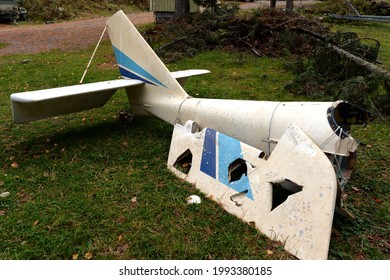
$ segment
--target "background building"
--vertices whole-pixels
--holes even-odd
[[[156,17],[156,22],[159,23],[165,22],[165,21],[173,19],[175,12],[175,0],[151,0],[150,3],[150,10],[153,11]],[[190,1],[190,12],[193,13],[199,10],[199,7],[191,0]]]

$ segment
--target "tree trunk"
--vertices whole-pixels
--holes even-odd
[[[288,12],[292,12],[293,10],[293,0],[286,0],[286,11]]]
[[[390,81],[390,72],[386,70],[355,55],[338,47],[334,44],[331,42],[327,45],[334,51],[357,64],[363,67],[367,70],[377,75],[387,81]],[[298,31],[303,32],[312,36],[326,43],[326,39],[322,36],[310,30],[308,30],[304,28],[297,28]]]
[[[271,0],[270,3],[270,8],[275,8],[276,6],[276,0]]]
[[[190,4],[189,0],[175,0],[175,17],[176,19],[180,18],[184,18],[189,16],[190,12]]]
[[[369,71],[379,76],[388,81],[390,81],[390,72],[374,64],[367,61],[348,52],[334,45],[331,45],[332,50],[352,61],[368,70]]]

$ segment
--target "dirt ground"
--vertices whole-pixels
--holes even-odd
[[[19,54],[23,53],[30,54],[44,52],[54,49],[70,50],[75,49],[80,49],[88,47],[97,43],[104,29],[107,18],[103,17],[92,19],[71,21],[58,23],[39,25],[23,25],[19,27],[14,25],[10,25],[0,24],[0,43],[7,43],[6,47],[0,49],[0,55]],[[154,21],[153,13],[149,12],[128,14],[131,21],[136,25],[140,25]],[[105,36],[108,36],[106,31]]]
[[[19,26],[15,25],[0,24],[0,43],[5,43],[6,47],[0,48],[0,56],[14,54],[30,54],[50,51],[51,49],[74,50],[86,48],[97,43],[105,27],[106,17],[99,18],[79,20],[57,23],[38,25],[23,25]],[[144,12],[140,13],[127,14],[131,21],[136,25],[140,25],[154,21],[154,16],[152,12]],[[254,2],[241,2],[241,8],[246,9],[262,7],[269,7],[269,1],[256,1]],[[295,7],[302,5],[311,4],[316,1],[303,0],[299,1],[294,1]],[[285,1],[277,1],[278,7],[285,7]],[[105,37],[108,36],[106,31]]]

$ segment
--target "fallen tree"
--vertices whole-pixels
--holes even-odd
[[[379,88],[382,83],[385,90],[389,89],[388,83],[390,76],[389,72],[375,64],[378,54],[380,45],[378,41],[367,38],[364,42],[354,33],[331,32],[327,27],[317,20],[295,14],[273,9],[262,10],[258,9],[243,13],[239,13],[239,8],[235,6],[227,6],[223,5],[217,9],[206,10],[187,21],[176,21],[168,24],[156,26],[148,30],[146,35],[157,47],[158,54],[168,62],[206,50],[211,50],[217,47],[229,50],[248,51],[258,56],[277,57],[283,56],[288,57],[290,62],[285,64],[297,74],[297,78],[286,85],[286,89],[295,94],[304,95],[321,100],[339,99],[352,100],[354,104],[382,114],[390,115],[390,93],[384,94]]]
[[[377,75],[387,81],[390,81],[390,72],[380,67],[373,63],[351,53],[337,46],[337,43],[331,41],[328,43],[328,47],[342,56],[343,56],[347,59],[352,61],[358,65],[363,67],[369,71],[370,72]],[[323,36],[312,31],[308,30],[304,28],[297,28],[298,31],[303,32],[312,36],[322,41],[322,42],[326,42],[329,40]]]

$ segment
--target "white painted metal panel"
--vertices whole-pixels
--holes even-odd
[[[283,134],[269,159],[259,158],[261,151],[212,129],[206,128],[199,132],[192,121],[188,121],[185,126],[175,125],[168,160],[168,168],[181,178],[193,184],[209,198],[215,201],[230,213],[253,225],[271,239],[281,241],[287,251],[302,259],[327,259],[337,190],[337,182],[332,165],[321,150],[296,124],[291,124]],[[276,185],[287,180],[302,188],[300,191],[288,196],[287,200],[273,208],[273,193]],[[237,159],[244,160],[248,171],[237,181],[229,181],[228,166]],[[192,154],[191,167],[187,174],[176,167],[178,159],[189,150]]]

